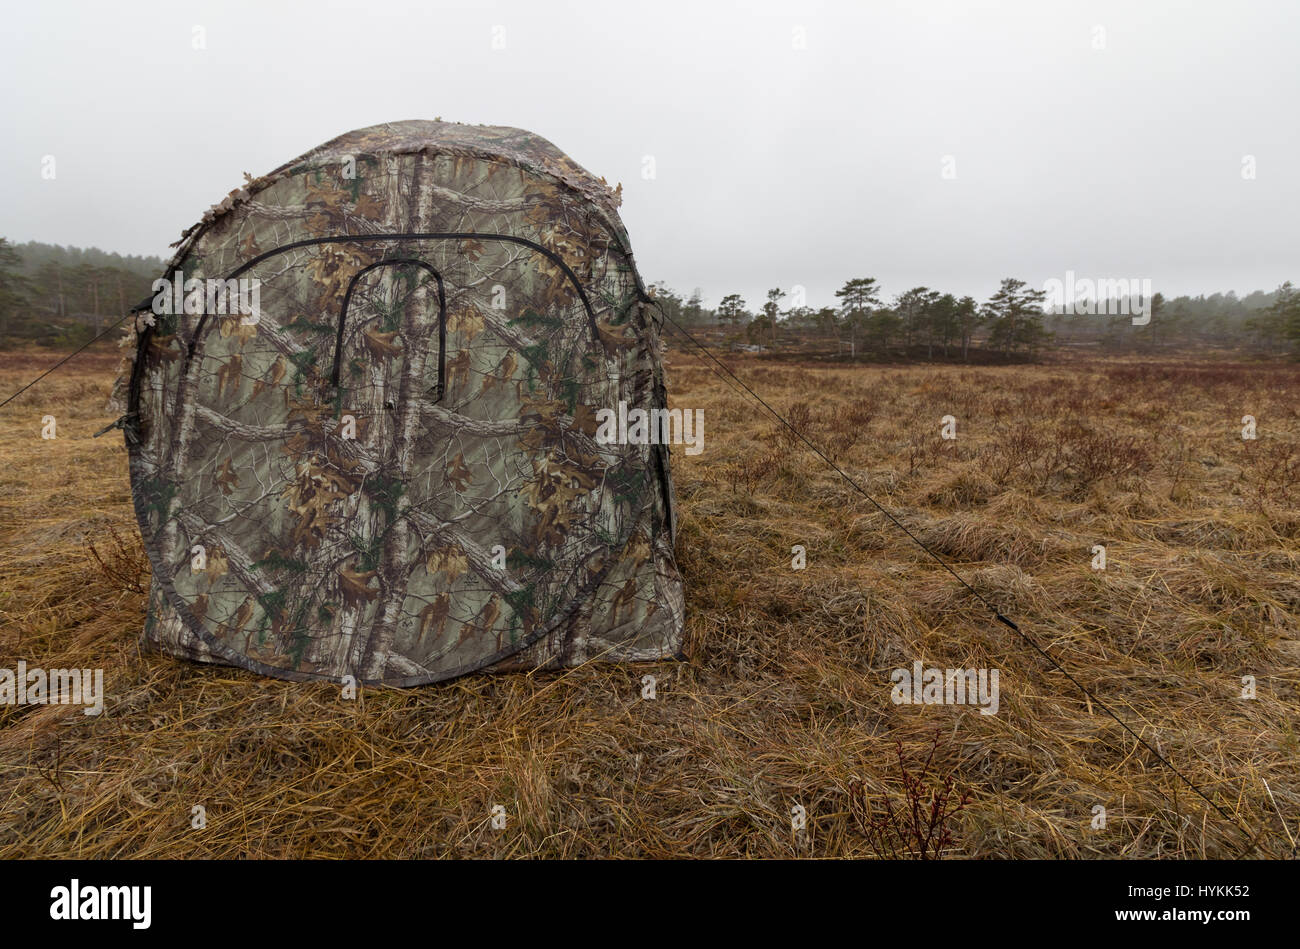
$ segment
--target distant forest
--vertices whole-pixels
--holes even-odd
[[[738,294],[728,294],[713,309],[703,306],[701,289],[686,296],[659,282],[650,289],[668,317],[715,343],[759,349],[793,350],[849,359],[940,359],[981,362],[1030,358],[1056,348],[1088,347],[1123,353],[1210,347],[1277,355],[1300,353],[1300,293],[1289,281],[1271,292],[1257,291],[1240,298],[1233,292],[1165,299],[1159,292],[1143,303],[1151,317],[1144,325],[1134,325],[1131,314],[1119,312],[1118,300],[1107,301],[1110,316],[1052,312],[1045,304],[1047,294],[1011,277],[985,302],[920,286],[886,300],[874,278],[853,278],[836,291],[837,305],[818,309],[795,304],[781,288],[768,291],[765,302],[752,307]],[[152,281],[162,275],[165,260],[32,242],[16,245],[0,237],[0,348],[35,345],[63,348],[87,343],[151,293]]]
[[[769,290],[763,303],[753,309],[737,294],[729,294],[714,309],[704,308],[700,289],[686,297],[662,283],[652,285],[653,294],[671,320],[714,341],[755,350],[795,350],[864,360],[929,359],[988,362],[1030,358],[1054,349],[1089,347],[1101,351],[1149,353],[1158,350],[1217,348],[1271,355],[1300,355],[1300,293],[1289,280],[1271,292],[1255,291],[1242,298],[1231,292],[1169,298],[1156,291],[1149,300],[1106,299],[1092,314],[1076,314],[1071,308],[1046,306],[1047,294],[1011,277],[1002,280],[999,289],[985,302],[924,287],[914,288],[885,301],[874,278],[854,278],[835,293],[840,304],[830,307],[785,306],[787,294],[780,288]],[[1136,326],[1133,313],[1139,302],[1143,311]]]
[[[84,344],[106,329],[149,294],[153,281],[161,275],[166,262],[158,257],[125,256],[93,248],[85,249],[31,242],[16,245],[0,237],[0,348],[31,344],[60,347]]]

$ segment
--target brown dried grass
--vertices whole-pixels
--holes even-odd
[[[482,677],[405,691],[372,688],[348,702],[334,685],[291,683],[139,653],[143,582],[120,433],[90,438],[103,425],[114,357],[87,353],[0,411],[0,666],[103,667],[108,698],[98,718],[68,707],[0,707],[0,857],[695,857],[872,856],[903,838],[874,822],[925,794],[967,801],[944,812],[943,855],[977,857],[1227,857],[1243,852],[1244,838],[986,611],[866,502],[688,354],[670,355],[673,402],[705,409],[705,454],[673,453],[681,516],[680,564],[687,581],[690,662],[622,666],[594,663],[561,673]],[[1053,653],[1083,682],[1259,838],[1253,855],[1288,855],[1300,830],[1297,712],[1300,525],[1288,446],[1300,443],[1300,372],[1293,367],[1113,360],[1015,368],[826,368],[726,357],[742,376]],[[988,666],[1001,670],[1001,711],[892,705],[889,673],[916,660],[944,667]],[[56,357],[34,353],[0,355],[0,392],[10,393]],[[1260,441],[1243,444],[1237,434],[1243,413],[1259,419]],[[939,443],[939,419],[958,417],[958,441]],[[39,440],[41,415],[57,416],[60,438]],[[1089,569],[1094,543],[1108,545],[1108,570]],[[1257,676],[1258,699],[1238,698],[1244,674]],[[808,547],[808,569],[790,569],[793,544]],[[1090,829],[1093,804],[1108,809],[1106,830]],[[656,699],[641,699],[642,675],[658,677]],[[493,805],[506,808],[506,830],[491,829]],[[207,829],[191,829],[193,806],[206,808]],[[791,830],[793,806],[805,808],[807,827]]]

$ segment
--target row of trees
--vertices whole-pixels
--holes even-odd
[[[788,294],[779,288],[769,290],[764,304],[752,314],[740,294],[727,294],[713,312],[703,308],[698,290],[685,300],[661,283],[653,286],[657,298],[680,323],[699,325],[711,323],[744,331],[750,342],[776,345],[778,333],[842,341],[852,356],[868,352],[887,353],[899,348],[908,353],[923,349],[930,359],[939,351],[946,357],[960,351],[963,359],[969,358],[972,342],[981,328],[988,328],[984,344],[1008,356],[1015,352],[1033,352],[1048,338],[1042,306],[1044,292],[1030,289],[1022,280],[1005,279],[997,293],[982,304],[969,296],[959,297],[925,287],[912,288],[885,305],[876,278],[854,278],[835,293],[841,304],[836,307],[783,306]]]
[[[927,358],[932,358],[938,348],[946,358],[958,346],[963,359],[968,359],[972,340],[979,329],[988,325],[987,345],[1007,356],[1014,351],[1034,352],[1046,338],[1042,307],[1044,292],[1030,289],[1022,280],[1004,279],[998,291],[982,305],[970,296],[959,297],[925,287],[915,287],[897,296],[891,305],[882,304],[875,278],[854,278],[835,293],[842,305],[821,315],[821,324],[828,329],[842,323],[849,333],[850,355],[856,355],[859,333],[869,350],[887,354],[896,343],[907,353],[924,346]]]
[[[997,291],[984,301],[918,286],[884,301],[876,278],[853,278],[834,293],[839,305],[815,309],[800,305],[784,306],[789,294],[779,288],[768,291],[766,301],[752,313],[740,294],[728,294],[713,310],[703,307],[700,289],[685,299],[662,283],[652,286],[657,298],[673,318],[685,325],[721,327],[756,344],[775,345],[780,338],[804,343],[834,340],[848,355],[953,357],[969,360],[973,349],[1008,357],[1033,354],[1049,344],[1064,345],[1095,343],[1110,349],[1145,351],[1182,345],[1208,344],[1270,352],[1300,352],[1300,294],[1289,282],[1270,293],[1257,291],[1241,299],[1232,293],[1167,300],[1158,292],[1143,302],[1147,319],[1136,324],[1128,306],[1120,313],[1119,301],[1106,301],[1099,314],[1078,315],[1046,308],[1046,293],[1014,278],[1003,279]]]
[[[110,254],[96,249],[71,248],[33,242],[15,245],[0,237],[0,345],[30,342],[77,344],[95,336],[145,296],[165,264],[161,259]]]
[[[779,340],[826,345],[854,356],[970,358],[974,350],[1006,356],[1031,354],[1047,345],[1092,343],[1118,350],[1143,351],[1172,346],[1211,345],[1275,353],[1300,352],[1300,293],[1289,281],[1273,292],[1256,291],[1240,299],[1232,293],[1169,299],[1156,292],[1149,302],[1150,320],[1136,326],[1129,315],[1101,316],[1045,311],[1045,294],[1016,279],[1006,278],[985,302],[924,287],[914,287],[886,302],[875,277],[849,279],[835,294],[838,305],[813,309],[780,289],[768,290],[765,301],[753,313],[740,294],[728,294],[712,309],[704,307],[701,289],[683,297],[661,282],[652,288],[669,315],[682,325],[722,327],[734,338],[773,346]],[[0,346],[29,342],[63,345],[85,342],[150,293],[150,286],[165,264],[160,258],[135,257],[33,242],[15,245],[0,237]]]
[[[1245,329],[1251,333],[1267,348],[1286,346],[1293,349],[1300,348],[1300,291],[1288,280],[1275,291],[1272,302],[1245,321]]]

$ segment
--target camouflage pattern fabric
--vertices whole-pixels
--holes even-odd
[[[127,437],[136,512],[154,572],[145,642],[168,653],[289,678],[355,678],[364,682],[414,686],[477,671],[563,666],[598,657],[617,660],[661,659],[681,652],[684,592],[673,558],[672,490],[664,446],[596,443],[597,410],[662,407],[665,395],[656,322],[617,214],[618,195],[544,140],[519,130],[421,121],[376,126],[340,137],[232,193],[184,236],[165,276],[258,280],[258,319],[217,311],[209,302],[139,317],[128,394]]]

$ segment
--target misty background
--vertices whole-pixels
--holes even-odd
[[[985,299],[1010,275],[1037,287],[1072,270],[1080,276],[1149,278],[1164,295],[1270,290],[1296,274],[1300,82],[1299,7],[1283,3],[554,3],[75,3],[13,6],[0,41],[5,146],[0,152],[0,234],[15,242],[34,241],[167,257],[169,244],[234,187],[345,131],[386,121],[427,118],[522,127],[546,137],[593,173],[623,187],[623,214],[643,276],[686,292],[699,287],[708,306],[735,292],[756,308],[769,288],[804,286],[810,307],[830,306],[847,278],[872,275],[890,296],[922,284]],[[57,177],[42,179],[44,156],[55,156]]]

